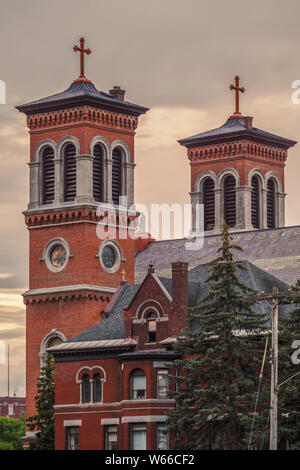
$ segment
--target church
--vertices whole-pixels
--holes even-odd
[[[139,117],[149,109],[125,100],[125,91],[116,85],[108,92],[100,91],[84,74],[84,56],[91,53],[82,37],[74,50],[80,52],[80,75],[65,91],[18,106],[18,110],[26,115],[30,138],[30,193],[28,206],[24,213],[29,236],[29,289],[23,294],[26,310],[26,416],[34,414],[37,377],[49,351],[55,358],[55,449],[110,450],[168,449],[170,444],[166,428],[166,414],[175,404],[168,396],[168,373],[177,354],[173,347],[175,338],[186,325],[188,307],[195,306],[207,291],[208,262],[216,257],[223,219],[229,226],[235,243],[244,249],[236,256],[246,267],[243,280],[248,286],[260,291],[271,292],[274,286],[285,292],[300,276],[300,226],[285,228],[285,199],[284,172],[288,151],[296,142],[255,127],[252,117],[242,115],[239,108],[239,94],[244,91],[237,76],[231,88],[235,95],[236,109],[219,128],[179,140],[179,144],[186,149],[191,175],[192,233],[197,230],[197,211],[200,204],[204,205],[204,246],[198,250],[186,250],[186,239],[154,240],[150,235],[141,239],[136,229],[139,215],[134,209],[134,141]],[[104,225],[104,230],[114,225],[117,237],[100,240],[97,234],[98,224]],[[34,438],[34,433],[26,432],[25,444]],[[99,215],[98,204],[107,208],[103,215]],[[129,210],[121,202],[125,200]]]

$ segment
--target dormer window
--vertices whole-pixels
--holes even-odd
[[[156,332],[157,328],[156,321],[156,314],[153,312],[149,312],[146,317],[147,327],[147,342],[156,342]]]

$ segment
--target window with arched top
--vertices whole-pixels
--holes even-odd
[[[204,230],[213,230],[215,223],[215,201],[214,182],[212,178],[205,178],[203,185],[203,193],[204,215]]]
[[[101,379],[100,374],[96,373],[98,374],[94,374],[93,379],[93,402],[97,402],[98,403],[102,401],[102,383]]]
[[[69,144],[65,145],[63,152],[64,160],[64,201],[74,201],[76,194],[76,149],[73,144],[69,143]]]
[[[228,175],[224,180],[224,219],[229,227],[234,227],[236,224],[236,184],[235,179],[232,175]]]
[[[268,180],[267,185],[267,227],[270,228],[274,228],[275,226],[275,183],[273,179],[272,178]]]
[[[145,399],[146,397],[146,376],[144,372],[140,369],[136,369],[131,373],[130,378],[130,398],[133,399]]]
[[[90,403],[91,399],[91,389],[90,378],[88,374],[85,374],[82,378],[82,402],[85,403]]]
[[[112,199],[114,204],[118,205],[119,203],[119,198],[122,194],[122,152],[120,148],[117,147],[113,149],[112,156],[113,163],[112,164]]]
[[[149,342],[156,342],[157,325],[156,322],[156,314],[153,312],[149,312],[146,316],[147,334],[146,332],[147,336],[146,341]]]
[[[253,228],[259,228],[259,221],[260,215],[259,211],[260,203],[260,189],[259,180],[258,176],[254,175],[251,180],[251,221]]]
[[[55,190],[55,178],[54,155],[54,150],[50,145],[44,148],[42,155],[42,204],[50,204],[54,200]]]
[[[93,162],[93,196],[95,200],[99,202],[103,202],[104,176],[104,160],[103,149],[99,143],[94,146],[93,153],[94,157]]]

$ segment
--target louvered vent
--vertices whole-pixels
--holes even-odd
[[[122,155],[120,149],[117,148],[113,150],[112,159],[113,159],[112,172],[112,199],[114,204],[118,205],[119,203],[119,197],[121,194],[122,171]]]
[[[230,175],[225,178],[224,185],[224,218],[226,222],[229,227],[234,227],[236,224],[236,198],[235,181],[234,176]]]
[[[54,166],[54,152],[52,147],[46,147],[43,152],[42,162],[43,180],[43,204],[50,204],[54,199],[54,183],[55,179]]]
[[[252,189],[251,194],[251,221],[253,228],[259,228],[259,181],[257,176],[253,176],[251,182]]]
[[[76,194],[76,158],[75,160],[76,150],[74,144],[67,144],[64,151],[64,201],[74,201]]]
[[[204,230],[211,230],[214,228],[215,218],[215,203],[214,186],[214,182],[211,178],[207,178],[204,182],[203,187],[203,192],[204,214]]]
[[[275,226],[275,185],[273,180],[269,179],[267,183],[267,227],[270,228],[274,228]]]
[[[98,144],[94,146],[93,156],[94,154],[93,167],[93,196],[95,200],[95,201],[102,202],[103,200],[103,152],[102,147]]]

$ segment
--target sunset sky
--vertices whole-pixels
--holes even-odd
[[[0,212],[1,216],[0,249],[0,341],[9,342],[11,353],[11,392],[16,391],[19,396],[24,395],[25,314],[21,294],[27,288],[28,238],[22,213],[28,203],[28,178],[29,138],[24,117],[14,106],[65,90],[79,73],[78,55],[72,49],[82,35],[86,38],[86,46],[92,49],[92,54],[86,59],[86,74],[100,90],[107,91],[116,84],[126,89],[126,100],[151,108],[147,114],[141,117],[136,137],[136,159],[135,200],[140,203],[189,203],[189,167],[185,150],[176,140],[222,125],[234,109],[234,97],[229,87],[238,73],[247,92],[241,96],[241,111],[246,115],[254,116],[254,126],[300,142],[300,106],[292,103],[292,82],[300,79],[300,4],[298,0],[247,1],[239,0],[150,0],[117,0],[110,2],[99,0],[5,0],[0,0],[0,80],[5,81],[7,89],[7,104],[0,105]],[[296,145],[289,153],[286,171],[286,225],[300,225],[299,193],[300,147]],[[7,394],[6,365],[2,363],[0,354],[0,397]]]

